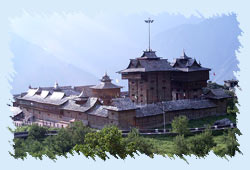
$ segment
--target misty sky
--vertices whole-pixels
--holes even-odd
[[[191,16],[187,18],[179,14],[171,15],[167,13],[163,13],[156,15],[145,13],[125,15],[113,15],[109,13],[100,12],[94,15],[88,15],[81,12],[62,14],[55,13],[50,15],[45,15],[29,14],[24,12],[22,16],[10,19],[12,43],[10,44],[12,52],[14,53],[14,66],[18,74],[14,77],[13,86],[14,90],[22,81],[23,85],[17,91],[24,90],[24,86],[28,86],[31,82],[36,85],[53,86],[55,80],[63,84],[70,84],[71,79],[68,75],[64,77],[67,71],[63,68],[58,74],[59,80],[53,77],[47,80],[41,71],[33,72],[33,76],[29,76],[30,71],[24,71],[27,67],[26,63],[37,65],[43,65],[42,69],[46,69],[47,62],[53,61],[51,66],[47,68],[52,68],[54,63],[60,62],[72,65],[70,69],[81,70],[88,75],[82,77],[80,70],[78,76],[72,76],[76,79],[85,79],[85,81],[79,81],[79,83],[97,83],[91,80],[90,76],[94,76],[97,80],[107,71],[111,78],[119,81],[113,81],[126,87],[128,82],[120,80],[120,75],[115,72],[126,68],[129,63],[129,59],[141,56],[143,51],[148,47],[148,27],[143,21],[149,17],[155,20],[151,28],[152,39],[151,46],[157,52],[158,56],[171,60],[181,55],[183,48],[185,49],[188,56],[194,57],[201,62],[203,66],[213,68],[211,73],[215,72],[216,76],[211,76],[211,79],[220,83],[227,79],[233,78],[233,72],[238,70],[235,52],[239,47],[238,37],[241,31],[238,27],[238,23],[234,14],[218,16],[207,19],[201,16]],[[26,52],[33,49],[39,49],[39,53],[44,55],[37,55],[33,50],[32,57]],[[22,80],[22,77],[30,77],[32,81],[28,79]],[[22,49],[17,48],[27,43]],[[71,82],[78,84],[76,80]],[[75,70],[71,73],[77,74]],[[64,64],[60,65],[64,68]],[[29,63],[32,59],[32,63]],[[64,79],[69,81],[61,80]]]

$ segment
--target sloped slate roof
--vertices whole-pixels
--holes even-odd
[[[92,90],[93,89],[89,88],[95,85],[88,85],[86,86],[74,86],[73,90],[79,92],[83,92],[86,98],[87,97],[91,97],[92,95]]]
[[[136,111],[136,117],[152,116],[154,115],[163,114],[163,108],[165,112],[175,111],[182,110],[190,110],[195,109],[193,110],[208,108],[212,108],[218,106],[212,102],[211,101],[206,99],[204,100],[184,99],[185,100],[166,101],[168,102],[154,104],[150,104],[140,108],[140,109]]]
[[[108,110],[106,110],[104,106],[100,105],[96,105],[94,108],[87,112],[87,114],[98,116],[103,117],[108,117]]]
[[[75,97],[79,95],[81,93],[71,88],[73,87],[70,86],[60,86],[60,90],[57,90],[55,91],[54,87],[48,87],[30,88],[28,91],[24,96],[21,96],[15,97],[20,100],[24,100],[33,101],[39,103],[55,105],[61,105],[63,104],[70,99]]]
[[[173,62],[171,64],[173,67],[174,68],[181,71],[187,72],[196,71],[207,70],[211,70],[211,69],[203,67],[199,64],[198,64],[196,60],[189,57],[184,53],[183,56],[180,57],[173,60]]]
[[[161,71],[176,71],[176,69],[172,68],[172,67],[168,61],[167,59],[148,60],[146,58],[145,60],[139,59],[133,59],[132,58],[131,63],[128,68],[121,71],[120,72],[120,73],[133,72],[144,72]]]
[[[125,69],[118,72],[119,73],[139,72],[144,72],[161,71],[173,71],[177,70],[173,68],[172,67],[168,61],[167,59],[161,59],[161,58],[156,56],[155,51],[144,51],[143,55],[140,57],[135,59],[131,59],[130,62],[129,66]]]
[[[77,103],[73,100],[68,100],[68,102],[64,104],[61,108],[63,110],[75,111],[80,112],[85,112],[92,108],[97,102],[99,100],[95,97],[90,97],[85,104],[79,105],[81,104],[75,104]]]
[[[185,99],[183,100],[169,101],[165,103],[163,103],[165,112],[166,111],[175,111],[179,110],[194,109],[200,109],[207,108],[216,107],[217,105],[213,103],[213,102],[209,100],[195,99]]]
[[[162,109],[159,105],[153,104],[148,104],[146,105],[141,107],[137,110],[136,111],[136,117],[140,117],[151,116],[156,115],[163,114],[163,110]]]
[[[219,99],[228,98],[232,97],[230,95],[226,94],[224,89],[220,88],[216,89],[210,89],[205,95],[206,98]]]
[[[29,89],[27,94],[31,95],[34,94],[32,95],[36,94],[41,93],[44,91],[51,93],[51,94],[56,91],[57,92],[63,92],[66,96],[79,95],[80,93],[80,92],[75,90],[70,86],[58,86],[58,87],[57,91],[54,87],[45,87],[31,88]]]
[[[22,97],[18,97],[17,99],[32,101],[39,103],[49,104],[56,105],[60,105],[64,103],[70,99],[70,97],[64,97],[60,99],[55,99],[51,98],[52,95],[49,96],[45,98],[43,98],[43,96],[36,94],[32,96],[26,95]]]
[[[18,114],[22,113],[22,111],[19,107],[15,107],[14,106],[10,107],[10,109],[14,116],[18,115]]]
[[[89,88],[96,89],[111,89],[118,88],[122,88],[122,86],[118,86],[110,82],[102,82],[99,84],[91,87]]]
[[[131,100],[131,99],[127,97],[125,98],[115,98],[111,100],[111,105],[109,106],[104,106],[105,109],[110,110],[118,111],[133,110],[137,109],[139,107],[135,106],[135,105]]]
[[[141,55],[141,59],[156,59],[160,57],[157,57],[155,52],[157,51],[144,51],[142,57]]]

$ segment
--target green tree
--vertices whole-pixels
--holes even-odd
[[[185,135],[189,133],[188,125],[188,121],[187,117],[182,115],[182,116],[175,117],[172,122],[171,124],[172,128],[172,131],[179,134],[180,135]]]
[[[27,157],[27,152],[25,150],[25,140],[20,138],[16,138],[18,139],[13,139],[14,145],[13,143],[14,153],[9,152],[9,154],[15,158],[16,159],[21,158],[22,160]]]
[[[70,132],[68,133],[71,133],[72,138],[72,142],[74,145],[79,144],[83,144],[84,142],[85,135],[90,132],[91,132],[91,129],[85,126],[84,125],[81,121],[76,121],[78,122],[74,122],[69,128],[65,129]]]
[[[173,142],[174,144],[173,149],[175,154],[181,158],[184,158],[183,155],[187,155],[189,154],[189,150],[187,142],[184,137],[184,135],[178,135],[174,138]]]
[[[124,141],[126,148],[126,153],[132,157],[134,157],[134,153],[138,154],[137,151],[138,151],[142,154],[144,154],[152,158],[154,157],[154,145],[145,138],[139,135],[139,131],[135,128],[133,128],[128,134],[128,135],[125,139],[124,137]]]
[[[231,96],[231,98],[227,99],[227,113],[231,114],[229,113],[234,114],[239,113],[239,111],[237,105],[239,105],[237,97],[233,91],[226,91],[227,94]]]
[[[58,155],[58,151],[55,149],[57,148],[55,144],[56,144],[56,137],[54,136],[50,136],[46,137],[42,144],[43,146],[43,154],[49,157],[50,159],[55,160],[56,160],[56,156]]]
[[[116,158],[120,157],[120,158],[124,159],[126,157],[125,146],[123,145],[122,138],[122,134],[120,130],[117,127],[113,126],[108,126],[97,132],[94,132],[86,134],[84,144],[77,145],[73,148],[77,153],[82,152],[86,157],[90,157],[95,160],[95,156],[97,156],[104,160],[105,160],[110,157],[108,157],[107,153],[109,153]]]
[[[72,152],[71,151],[74,146],[72,139],[72,133],[69,133],[71,132],[66,129],[68,128],[61,128],[58,133],[55,137],[54,149],[56,153],[60,156],[65,156],[66,158],[67,153],[71,153],[72,155]]]
[[[207,155],[211,149],[215,146],[215,143],[213,139],[212,132],[211,130],[207,129],[205,131],[200,134],[194,136],[190,138],[189,138],[188,142],[188,146],[190,153],[191,153],[199,157],[203,157]]]
[[[48,130],[46,127],[41,127],[36,124],[32,124],[29,129],[28,133],[28,137],[33,139],[36,140],[43,140],[46,136],[46,134]]]
[[[225,134],[220,138],[219,143],[216,147],[213,148],[214,153],[219,156],[224,157],[227,155],[231,156],[229,157],[235,156],[236,152],[242,153],[239,148],[240,145],[239,144],[237,140],[236,134],[239,135],[241,135],[241,132],[237,128],[235,129],[229,129],[227,133],[223,133]]]

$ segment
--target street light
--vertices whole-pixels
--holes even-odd
[[[163,131],[165,134],[166,130],[165,123],[166,125],[165,120],[165,111],[164,102],[162,100],[162,104],[163,108],[162,106],[163,114],[163,121],[164,129]]]

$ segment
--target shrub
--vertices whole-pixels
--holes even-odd
[[[179,134],[180,135],[185,135],[189,133],[188,124],[188,120],[186,116],[177,116],[179,117],[175,117],[171,124],[172,127],[172,131]]]

